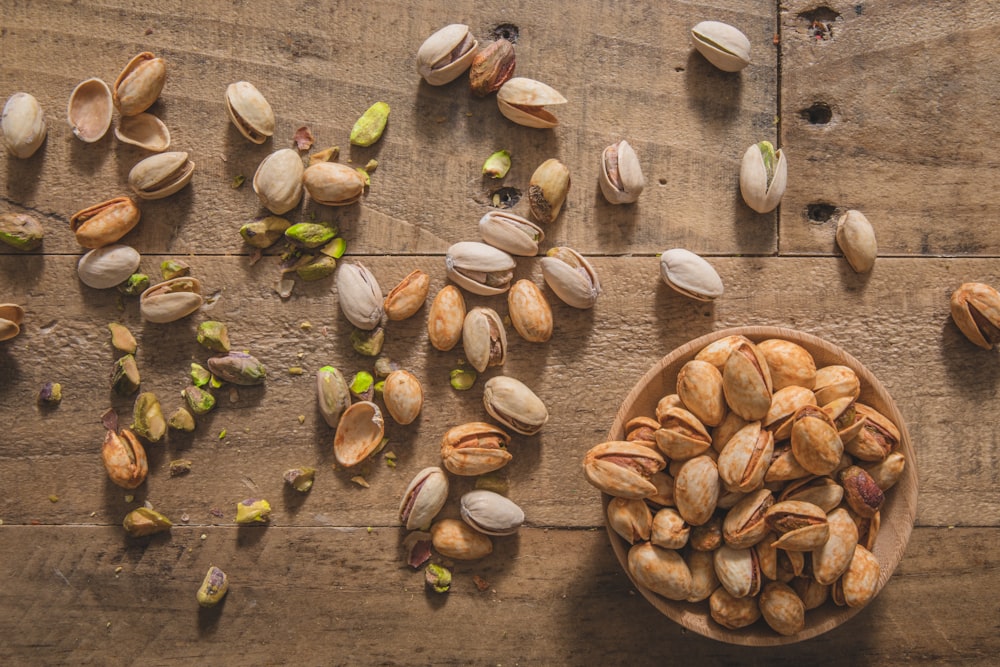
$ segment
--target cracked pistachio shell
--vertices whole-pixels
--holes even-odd
[[[626,140],[622,140],[605,148],[602,153],[599,180],[599,184],[604,197],[612,204],[622,204],[635,202],[645,187],[645,180],[637,157],[634,150]]]
[[[318,408],[325,422],[332,428],[337,428],[342,415],[351,404],[351,395],[346,381],[342,373],[337,369],[331,366],[324,366],[317,372],[317,390]]]
[[[74,233],[78,244],[86,248],[98,248],[113,243],[121,238],[135,227],[139,221],[141,213],[135,203],[128,197],[118,197],[86,208],[73,214],[70,219],[70,228]]]
[[[752,342],[744,342],[736,347],[727,359],[723,372],[723,386],[725,398],[729,408],[748,421],[763,420],[769,411],[772,395],[772,385],[770,373],[765,358]]]
[[[166,77],[166,63],[164,59],[156,57],[151,52],[142,52],[134,57],[125,67],[117,78],[113,86],[113,103],[122,116],[133,116],[145,111],[155,102],[163,88]]]
[[[522,77],[514,77],[505,82],[497,92],[497,104],[502,115],[516,124],[529,127],[543,129],[555,127],[558,123],[557,118],[543,107],[550,105],[558,105],[567,103],[566,98],[549,86],[538,81]]]
[[[104,137],[110,126],[112,118],[113,106],[111,88],[101,78],[90,78],[78,84],[71,93],[67,107],[67,119],[73,133],[77,138],[86,143],[93,143]]]
[[[477,489],[465,493],[460,500],[460,510],[462,518],[467,524],[479,532],[489,535],[503,536],[515,533],[524,521],[525,517],[523,510],[515,503],[503,495],[484,489]]]
[[[721,373],[724,368],[725,364],[733,350],[744,342],[750,342],[750,340],[744,336],[740,335],[731,335],[722,338],[709,344],[703,348],[696,354],[695,359],[701,361],[707,361],[717,368]]]
[[[711,264],[701,257],[694,253],[685,249],[675,248],[662,253],[660,257],[660,273],[664,283],[685,296],[701,301],[713,301],[722,295],[724,288],[721,278]]]
[[[759,213],[768,213],[777,207],[785,191],[787,182],[787,163],[782,149],[774,150],[770,142],[765,141],[751,145],[746,151],[742,159],[740,173],[740,188],[744,200],[749,207]]]
[[[701,602],[708,599],[716,589],[720,588],[720,583],[715,572],[713,555],[707,551],[689,550],[684,557],[690,571],[692,579],[692,584],[689,596],[685,599],[689,602]]]
[[[447,500],[449,485],[447,476],[441,468],[434,466],[422,469],[411,481],[404,492],[399,509],[400,522],[409,530],[416,530],[425,529],[439,512]]]
[[[608,524],[613,530],[630,544],[649,540],[651,534],[653,517],[650,509],[644,500],[615,497],[609,501],[607,508],[607,518]]]
[[[105,289],[113,287],[127,280],[137,269],[140,263],[140,254],[134,249],[125,245],[115,244],[91,250],[81,257],[78,263],[78,275],[81,281],[88,286],[97,289]]]
[[[155,323],[167,323],[186,317],[199,309],[204,301],[201,295],[201,284],[198,279],[189,277],[181,277],[159,283],[150,287],[140,295],[140,312],[144,320]]]
[[[364,192],[365,184],[365,179],[358,170],[343,164],[334,162],[319,162],[305,169],[302,178],[306,190],[315,202],[330,206],[344,206],[352,204],[360,200]]]
[[[116,138],[123,143],[134,145],[153,152],[161,152],[167,149],[171,142],[171,136],[168,128],[160,119],[150,113],[141,113],[134,116],[121,117],[114,131]]]
[[[0,241],[20,251],[29,251],[38,248],[41,244],[44,237],[44,229],[40,222],[31,215],[8,212],[0,214]]]
[[[785,387],[774,392],[768,412],[763,421],[763,426],[773,432],[776,442],[790,438],[793,414],[800,408],[807,405],[816,405],[815,395],[811,390],[795,385]]]
[[[540,288],[529,280],[524,279],[516,281],[508,293],[508,310],[511,322],[517,332],[527,341],[539,343],[548,341],[551,337],[553,330],[553,317],[551,309]]]
[[[720,454],[718,460],[719,476],[728,489],[746,493],[759,489],[763,484],[764,476],[769,466],[773,451],[774,438],[772,432],[762,429],[760,421],[754,421],[733,435]]]
[[[191,180],[196,165],[190,160],[187,152],[167,152],[148,157],[136,164],[129,173],[128,180],[130,188],[142,199],[153,200],[163,198],[175,193],[187,185]]]
[[[794,635],[803,629],[805,624],[805,605],[792,588],[782,582],[769,582],[764,587],[759,598],[759,606],[766,623],[774,630],[780,634],[786,636]]]
[[[19,92],[12,95],[5,103],[0,121],[0,127],[3,133],[3,141],[8,151],[14,156],[22,159],[31,157],[46,139],[47,129],[43,112],[37,99],[28,93]]]
[[[593,307],[602,290],[596,271],[587,259],[573,249],[566,247],[557,247],[549,250],[546,256],[540,260],[544,280],[549,287],[566,304],[579,309],[587,309]]]
[[[491,554],[493,547],[492,542],[488,536],[475,530],[467,524],[457,519],[442,519],[431,526],[431,538],[434,549],[443,557],[458,560],[476,560]]]
[[[528,196],[529,207],[533,217],[541,223],[551,223],[557,218],[566,199],[571,182],[570,173],[568,167],[555,158],[550,158],[538,166],[532,175],[529,183]]]
[[[772,387],[775,392],[789,386],[796,386],[811,390],[815,385],[816,366],[814,358],[806,349],[795,343],[780,339],[769,339],[757,343],[757,347],[767,363],[772,379]]]
[[[793,500],[811,503],[819,507],[825,512],[830,512],[841,504],[844,494],[844,488],[838,484],[831,477],[821,476],[813,476],[792,481],[784,488],[779,497],[779,501]]]
[[[112,431],[107,432],[102,447],[102,459],[110,480],[122,488],[133,489],[141,485],[148,475],[148,466],[146,452],[133,432],[123,428],[119,434]]]
[[[465,302],[460,290],[456,286],[448,285],[439,291],[433,300],[428,313],[427,327],[429,340],[437,350],[446,351],[452,350],[461,338],[466,312]]]
[[[253,188],[263,206],[276,215],[284,214],[298,205],[302,197],[304,166],[298,152],[290,148],[276,150],[262,160],[255,173],[253,180]]]
[[[843,445],[836,426],[827,414],[820,408],[813,406],[805,406],[796,411],[791,432],[791,447],[795,460],[806,470],[815,475],[824,475],[832,473],[839,465],[843,451]]]
[[[548,411],[541,399],[519,380],[505,376],[495,376],[485,383],[483,398],[484,407],[493,418],[515,431],[524,435],[534,435],[545,425],[549,417]]]
[[[625,441],[610,441],[593,446],[586,454],[583,461],[584,476],[590,484],[603,492],[616,497],[641,499],[652,496],[658,492],[656,485],[651,481],[651,477],[662,470],[667,464],[659,453],[643,445]]]
[[[766,489],[760,489],[745,496],[728,511],[723,522],[723,538],[730,547],[737,548],[748,548],[760,542],[768,531],[768,527],[765,521],[766,510],[775,502],[772,492]]]
[[[858,273],[865,273],[871,270],[877,256],[877,243],[873,227],[866,217],[858,210],[849,210],[840,217],[837,225],[836,236],[837,243],[853,270]]]
[[[469,68],[476,54],[478,43],[472,35],[468,26],[463,24],[451,24],[440,29],[427,38],[418,50],[416,60],[418,74],[429,84],[437,86],[446,84],[455,79]]]
[[[720,480],[717,464],[708,455],[701,455],[684,462],[675,477],[674,490],[674,499],[677,509],[686,522],[693,526],[701,525],[709,521],[716,509],[720,493]]]
[[[499,428],[485,422],[471,422],[450,428],[442,438],[441,455],[444,466],[453,474],[467,476],[476,476],[497,470],[507,464],[513,458],[506,448],[510,439],[509,435]]]
[[[513,271],[516,265],[514,258],[506,252],[485,243],[465,241],[456,243],[449,247],[445,256],[445,265],[447,276],[456,284],[474,294],[485,296],[500,294],[508,290],[513,278]]]
[[[759,561],[756,552],[753,548],[734,548],[724,544],[714,554],[714,561],[716,573],[724,589],[733,597],[740,598],[757,595],[760,590],[762,580]]]
[[[477,371],[482,372],[488,367],[503,365],[506,359],[507,343],[506,333],[501,318],[493,309],[486,307],[476,307],[468,312],[463,323],[462,336],[463,347],[466,358]]]
[[[854,554],[858,541],[858,528],[846,509],[842,508],[836,508],[828,514],[829,536],[826,542],[812,551],[812,569],[815,580],[820,584],[831,585],[846,571]]]
[[[364,461],[378,448],[384,435],[384,420],[380,409],[374,402],[362,401],[352,404],[342,415],[335,436],[333,446],[336,459],[340,465],[350,468]]]
[[[727,412],[727,408],[723,386],[723,376],[719,369],[707,361],[695,359],[685,363],[678,373],[676,386],[678,395],[685,406],[692,413],[706,426],[713,427],[721,424]]]
[[[720,70],[728,72],[737,72],[746,67],[751,61],[750,54],[751,45],[749,39],[738,29],[730,25],[716,21],[703,21],[694,26],[691,31],[692,39],[695,49]]]
[[[381,289],[373,273],[359,262],[342,265],[337,275],[338,302],[345,317],[355,326],[368,332],[379,325],[384,315],[383,300]]]
[[[817,370],[813,389],[818,405],[825,406],[842,397],[858,398],[860,394],[860,380],[855,372],[851,368],[841,365],[830,365]]]
[[[898,429],[888,418],[869,406],[861,403],[854,403],[854,407],[856,418],[863,422],[855,438],[845,443],[845,448],[850,454],[863,461],[876,462],[885,460],[898,447],[901,437]]]
[[[628,569],[637,584],[671,600],[686,600],[691,593],[692,583],[691,573],[686,562],[675,550],[662,548],[645,542],[634,546],[629,550],[627,559]]]
[[[262,144],[274,133],[275,125],[275,116],[271,106],[263,95],[253,84],[246,81],[240,81],[228,85],[226,90],[225,97],[228,114],[233,124],[244,137],[256,144]]]
[[[524,218],[504,210],[495,209],[485,214],[479,221],[480,234],[485,242],[510,254],[520,256],[537,256],[539,243],[545,239],[544,231],[536,224]]]
[[[766,510],[765,519],[768,527],[780,535],[772,546],[789,551],[811,551],[821,546],[828,540],[829,528],[826,512],[821,508],[809,502],[792,500],[778,501]]]
[[[383,308],[388,319],[395,321],[407,319],[413,315],[423,306],[429,293],[430,281],[429,275],[418,269],[409,274],[389,292],[384,301]]]
[[[994,288],[984,283],[970,282],[962,284],[950,297],[950,308],[952,319],[967,339],[976,345],[985,349],[992,349],[995,344],[1000,341],[1000,293]]]
[[[673,461],[686,460],[702,454],[711,446],[711,437],[704,425],[695,415],[685,409],[672,407],[663,412],[659,421],[660,428],[655,431],[653,435],[656,445],[661,452]]]
[[[423,403],[423,391],[419,381],[411,372],[404,370],[395,370],[386,377],[383,389],[383,401],[389,413],[396,422],[402,425],[406,425],[412,423],[420,413]]]

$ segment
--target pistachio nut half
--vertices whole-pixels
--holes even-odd
[[[476,307],[469,311],[465,318],[462,333],[463,346],[466,358],[478,372],[483,372],[487,367],[503,365],[506,359],[507,341],[506,333],[501,318],[493,309],[486,307]]]
[[[506,465],[513,457],[506,449],[510,439],[506,432],[490,424],[482,422],[471,422],[450,428],[443,436],[441,446],[441,456],[445,467],[455,475],[474,476],[494,471]]]
[[[703,21],[694,26],[691,31],[692,39],[695,49],[720,70],[728,72],[737,72],[746,67],[751,61],[750,55],[751,45],[749,40],[744,33],[732,26],[718,21]]]
[[[294,149],[286,148],[275,151],[262,160],[255,173],[253,180],[253,188],[262,205],[277,215],[284,214],[298,205],[302,197],[304,166],[298,153]]]
[[[506,497],[495,492],[483,489],[476,489],[463,494],[460,500],[460,508],[462,519],[470,526],[476,530],[487,535],[503,536],[515,533],[524,521],[525,517],[523,510],[515,503]]]
[[[484,215],[479,222],[480,234],[485,242],[510,254],[521,256],[533,256],[537,255],[540,243],[545,237],[543,230],[537,225],[527,219],[504,210],[494,209]]]
[[[523,279],[517,281],[508,292],[508,310],[511,322],[517,332],[527,341],[539,343],[547,341],[551,338],[553,330],[553,317],[551,309],[540,288],[530,280]]]
[[[491,554],[493,547],[492,542],[488,536],[475,530],[467,524],[457,519],[442,519],[431,526],[431,536],[434,549],[443,557],[458,560],[476,560]]]
[[[671,600],[686,600],[691,593],[692,581],[690,569],[678,552],[672,549],[665,549],[646,542],[631,547],[627,559],[628,569],[637,584]]]
[[[144,320],[155,323],[168,323],[182,318],[191,314],[199,309],[204,302],[201,292],[201,284],[199,280],[191,277],[181,277],[159,283],[148,288],[140,296],[140,312]]]
[[[606,147],[602,153],[599,180],[599,184],[604,197],[612,204],[623,204],[635,202],[645,187],[645,180],[637,157],[634,150],[626,140],[622,140]]]
[[[660,273],[664,283],[683,295],[701,301],[713,301],[723,294],[723,284],[721,278],[711,264],[696,254],[685,249],[675,248],[663,252],[660,257]]]
[[[335,434],[333,446],[336,460],[340,465],[350,468],[362,462],[375,452],[382,441],[384,434],[384,420],[380,409],[375,403],[368,401],[361,401],[351,405],[342,415]]]
[[[744,200],[749,207],[759,213],[767,213],[776,208],[784,193],[787,182],[787,163],[782,149],[775,150],[771,142],[763,141],[749,146],[742,159],[740,173],[740,188]]]
[[[534,435],[545,425],[549,417],[548,411],[541,399],[519,380],[505,376],[495,376],[485,383],[483,398],[484,407],[491,416],[504,425],[523,435]]]
[[[838,219],[836,234],[836,241],[848,262],[854,271],[858,273],[865,273],[871,270],[877,256],[877,243],[873,227],[866,217],[858,210],[849,210]]]
[[[93,143],[104,137],[110,126],[112,118],[113,104],[111,89],[101,78],[90,78],[78,84],[74,89],[70,96],[67,107],[67,119],[73,133],[77,138],[86,143]]]
[[[225,95],[226,105],[229,116],[236,129],[247,139],[256,144],[262,144],[274,133],[275,125],[275,115],[269,103],[259,90],[252,83],[245,81],[228,84]]]
[[[351,404],[351,395],[346,381],[343,375],[338,369],[328,365],[321,368],[317,373],[317,395],[319,411],[325,422],[332,428],[337,428],[342,415]]]
[[[666,462],[659,453],[643,445],[625,441],[610,441],[593,446],[585,455],[583,462],[584,475],[589,483],[604,493],[617,497],[642,499],[657,494],[657,488],[651,480],[652,475],[664,469]]]
[[[440,29],[425,40],[418,50],[416,58],[417,70],[420,75],[428,84],[438,86],[446,84],[458,77],[469,68],[476,54],[478,43],[466,24],[451,24]]]
[[[37,98],[27,93],[19,92],[13,94],[5,103],[0,121],[4,143],[8,151],[14,156],[22,159],[31,157],[46,139],[47,129],[43,112]]]
[[[400,522],[409,530],[419,530],[426,529],[445,504],[448,494],[449,484],[447,476],[441,468],[434,466],[422,469],[411,481],[404,492],[399,509]]]
[[[428,274],[416,268],[389,292],[384,301],[383,308],[388,319],[395,321],[406,319],[412,316],[423,306],[429,293],[430,279]]]
[[[175,193],[187,185],[191,180],[196,165],[190,160],[187,152],[166,152],[146,158],[135,165],[131,170],[128,177],[129,186],[137,196],[143,199],[152,200],[163,198]]]
[[[341,163],[331,162],[319,162],[306,168],[302,176],[303,183],[311,198],[317,203],[330,206],[345,206],[355,203],[360,200],[364,192],[365,184],[365,179],[358,170]]]
[[[23,308],[15,304],[0,304],[0,341],[9,340],[17,336],[20,332],[24,314]]]
[[[447,285],[440,290],[433,300],[428,313],[427,327],[429,340],[434,347],[441,351],[449,351],[456,345],[461,338],[466,314],[465,302],[460,290],[452,285]]]
[[[974,344],[985,349],[992,349],[994,345],[1000,341],[1000,294],[995,288],[983,283],[971,282],[962,284],[950,297],[950,306],[952,319],[964,335]]]
[[[80,210],[70,217],[70,228],[74,233],[78,244],[86,248],[98,248],[113,243],[121,238],[138,224],[141,213],[135,203],[128,197],[118,197]]]
[[[381,323],[384,313],[382,292],[375,276],[368,268],[359,262],[342,265],[337,275],[338,302],[345,317],[355,326],[369,332]]]
[[[134,116],[147,110],[157,99],[165,83],[166,77],[166,63],[164,59],[156,57],[151,52],[142,52],[134,57],[125,67],[117,78],[113,86],[113,99],[114,105],[122,116]]]
[[[224,598],[228,591],[229,582],[228,577],[224,571],[213,565],[208,570],[196,594],[196,598],[200,606],[206,608],[215,606]]]
[[[41,223],[32,216],[21,213],[6,212],[0,214],[0,241],[20,251],[28,251],[36,249],[41,245],[44,237],[44,229]]]
[[[585,257],[569,247],[556,247],[550,249],[540,262],[545,282],[560,299],[568,305],[580,309],[592,308],[602,290],[596,271]]]
[[[148,473],[148,465],[145,451],[135,434],[128,429],[122,429],[119,434],[111,430],[107,431],[102,447],[102,459],[110,480],[122,488],[133,489],[141,485],[145,480]]]
[[[448,277],[461,287],[475,294],[486,296],[503,293],[509,289],[516,263],[512,256],[501,250],[485,243],[464,241],[456,243],[449,247],[445,256],[445,266]]]
[[[121,116],[114,132],[116,138],[123,143],[136,146],[152,152],[162,152],[170,146],[171,136],[168,128],[161,120],[152,114],[146,113],[141,113],[134,116]]]
[[[558,123],[557,118],[543,107],[550,105],[558,105],[567,103],[566,98],[546,84],[523,77],[514,77],[505,82],[497,93],[497,104],[502,115],[516,124],[529,127],[545,129],[555,127]]]
[[[420,413],[423,403],[423,390],[419,381],[413,374],[405,370],[395,370],[386,377],[382,392],[385,405],[393,419],[401,425],[407,425],[413,422]]]
[[[529,206],[532,216],[541,223],[551,223],[557,218],[566,199],[571,182],[569,169],[565,164],[554,158],[550,158],[537,167],[529,181],[528,198]]]
[[[113,287],[125,281],[137,270],[141,260],[140,255],[135,249],[125,245],[115,244],[91,250],[80,258],[77,269],[79,278],[85,285],[97,289],[105,289]]]

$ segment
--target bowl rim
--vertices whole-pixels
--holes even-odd
[[[887,496],[882,512],[892,521],[882,521],[873,551],[880,565],[880,574],[873,600],[881,591],[897,567],[911,535],[916,515],[918,480],[916,458],[905,422],[892,397],[879,380],[855,357],[839,346],[814,335],[795,329],[773,326],[745,326],[722,329],[702,335],[674,349],[655,363],[635,384],[620,405],[608,434],[608,440],[624,440],[624,425],[631,417],[656,414],[652,411],[644,412],[637,405],[650,384],[658,382],[671,386],[676,383],[676,371],[707,345],[727,336],[742,335],[757,343],[770,338],[780,338],[800,345],[812,354],[818,368],[832,364],[819,362],[831,358],[855,371],[861,380],[862,392],[858,400],[874,406],[896,425],[900,433],[900,448],[907,460],[903,475]],[[761,618],[746,628],[730,630],[711,620],[707,600],[696,603],[669,600],[638,584],[627,567],[628,542],[614,531],[607,519],[607,507],[612,497],[601,492],[605,529],[620,565],[634,586],[654,607],[673,621],[703,636],[723,642],[747,646],[770,646],[791,644],[818,636],[842,624],[867,607],[856,608],[835,606],[829,599],[819,608],[807,612],[805,629],[792,636],[782,636],[772,631]],[[673,376],[664,377],[664,371],[676,365]]]

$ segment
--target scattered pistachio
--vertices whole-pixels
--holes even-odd
[[[212,607],[219,603],[225,596],[228,590],[228,577],[222,570],[213,565],[209,569],[197,593],[196,597],[200,606],[205,607]],[[205,539],[207,536],[203,534],[201,539]]]
[[[48,495],[48,499],[51,501],[49,502],[55,503],[59,501],[59,497],[54,494]]]
[[[334,161],[338,158],[340,149],[337,145],[314,153],[309,156],[309,166],[321,162]]]
[[[26,214],[4,213],[0,215],[0,241],[18,250],[25,251],[34,250],[41,245],[44,235],[44,227],[34,218]]]
[[[166,433],[167,424],[162,412],[160,403],[154,392],[144,392],[137,397],[134,405],[132,430],[137,434],[154,443],[159,441]]]
[[[220,432],[218,436],[219,441],[220,440],[224,439],[227,435],[227,429],[223,428]]]
[[[123,526],[128,536],[139,537],[151,535],[169,530],[173,524],[166,516],[152,509],[141,507],[128,513],[123,520]]]
[[[38,395],[38,401],[45,404],[54,405],[59,403],[62,399],[61,389],[61,384],[59,383],[46,382],[43,385]]]
[[[111,382],[114,391],[122,396],[127,396],[137,391],[140,385],[140,377],[135,358],[132,354],[125,354],[116,361],[113,368]]]
[[[307,492],[313,487],[316,469],[308,467],[287,470],[284,474],[284,481],[297,491],[301,493]]]
[[[349,383],[349,390],[352,395],[359,400],[363,401],[367,401],[371,400],[373,393],[374,378],[371,374],[365,371],[360,371],[354,375]]]
[[[437,593],[441,594],[449,592],[452,578],[451,572],[443,566],[431,563],[425,568],[425,580],[427,587]]]
[[[302,367],[294,366],[288,368],[288,373],[294,376],[303,375],[304,371]]]
[[[372,158],[365,164],[364,170],[369,174],[373,173],[377,168],[379,164],[376,159]]]
[[[478,97],[484,97],[489,94],[495,92],[512,77],[515,69],[516,61],[513,44],[508,40],[501,38],[489,44],[475,55],[472,61],[469,72],[471,92]]]
[[[193,463],[193,461],[189,459],[177,459],[169,462],[169,473],[171,477],[175,477],[188,474],[191,470]]]
[[[391,468],[395,468],[397,464],[397,455],[393,451],[389,451],[384,454],[384,458],[387,466]]]
[[[362,179],[364,186],[370,188],[371,184],[370,173],[366,169],[358,167],[359,168],[354,169],[358,172]]]
[[[370,486],[366,479],[362,476],[358,475],[351,478],[352,482],[364,488],[370,488]]]
[[[266,376],[266,369],[255,357],[243,352],[231,352],[224,356],[213,357],[208,359],[208,368],[214,376],[224,381],[239,385],[256,385],[264,383]]]
[[[191,367],[190,374],[193,384],[198,387],[202,387],[209,383],[212,377],[211,373],[200,364],[192,362]]]
[[[140,296],[150,285],[150,280],[148,275],[140,273],[134,273],[122,283],[118,285],[118,291],[127,296]]]
[[[245,175],[235,175],[231,182],[231,187],[236,190],[242,186],[246,179]]]
[[[199,387],[193,385],[182,390],[181,394],[186,401],[191,411],[196,415],[203,415],[208,413],[215,407],[216,401],[214,396],[207,391]]]
[[[198,343],[210,350],[225,353],[230,351],[230,343],[227,326],[224,323],[216,321],[205,321],[199,324],[197,332],[197,339]]]
[[[267,500],[261,499],[247,499],[237,504],[237,514],[234,522],[240,525],[250,525],[258,523],[267,523],[270,518],[271,507]]]
[[[506,176],[511,166],[511,160],[510,153],[506,150],[499,150],[492,154],[484,163],[482,170],[483,175],[491,177],[495,179],[501,179]]]
[[[185,262],[178,260],[164,260],[159,267],[164,281],[186,276],[190,275],[190,266]]]
[[[324,254],[320,254],[307,263],[296,268],[297,275],[304,281],[316,281],[327,277],[333,274],[337,265],[337,260],[330,256]]]
[[[313,249],[325,245],[337,236],[338,231],[336,227],[321,223],[303,222],[292,225],[285,230],[284,235],[288,241],[301,248]]]
[[[370,146],[380,139],[386,126],[390,111],[390,106],[384,102],[376,102],[357,120],[352,129],[350,136],[350,144],[365,147]]]
[[[384,378],[394,371],[401,369],[401,366],[386,355],[379,356],[374,365],[375,375],[380,378]]]
[[[192,432],[195,428],[195,422],[192,414],[185,407],[178,407],[171,415],[168,421],[168,426],[175,430],[187,432]]]
[[[296,147],[300,151],[305,151],[310,149],[313,145],[315,140],[308,126],[302,126],[297,129],[293,137]]]
[[[303,424],[304,424],[305,420],[306,419],[304,414],[300,414],[297,418],[300,425]]]
[[[356,352],[365,356],[374,357],[380,354],[384,343],[385,335],[385,328],[377,325],[374,329],[367,331],[361,329],[355,328],[351,335],[351,340],[352,346]]]
[[[108,324],[108,328],[111,334],[111,343],[114,349],[126,354],[135,355],[137,348],[137,344],[136,340],[128,328],[121,324],[113,322]]]
[[[321,254],[337,259],[340,259],[344,254],[346,250],[346,243],[345,239],[341,237],[337,237],[332,240],[323,247],[320,251]]]
[[[290,221],[278,216],[269,216],[263,219],[244,224],[240,230],[240,234],[246,243],[256,248],[266,249],[283,237],[285,232],[291,225]]]
[[[477,374],[474,370],[458,369],[453,369],[450,373],[450,382],[453,389],[461,391],[465,391],[471,389],[477,378]]]
[[[384,393],[385,381],[383,380],[377,380],[373,386],[374,395],[375,399],[379,400],[383,400]]]

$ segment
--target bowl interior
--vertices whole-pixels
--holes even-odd
[[[849,367],[859,376],[862,386],[860,401],[871,406],[892,420],[898,427],[901,437],[899,449],[907,460],[902,478],[888,491],[881,512],[881,524],[873,552],[880,565],[880,576],[876,593],[881,590],[899,563],[909,538],[916,514],[917,476],[914,453],[905,423],[891,397],[879,381],[859,361],[842,349],[815,336],[787,328],[756,326],[720,330],[695,339],[676,349],[658,362],[640,379],[625,398],[616,416],[608,436],[608,440],[624,440],[624,425],[636,416],[655,417],[655,407],[661,397],[676,392],[676,378],[681,367],[709,343],[729,335],[743,335],[755,342],[773,338],[781,338],[802,346],[813,355],[817,368],[837,364]],[[630,545],[605,523],[607,531],[619,562],[639,592],[661,612],[684,627],[711,638],[735,644],[766,646],[792,643],[816,636],[841,624],[862,610],[836,606],[829,600],[820,607],[807,612],[805,629],[791,637],[777,635],[762,619],[747,628],[731,631],[710,619],[708,602],[690,603],[669,600],[635,583],[627,567],[627,556]],[[610,496],[602,494],[605,515]]]

